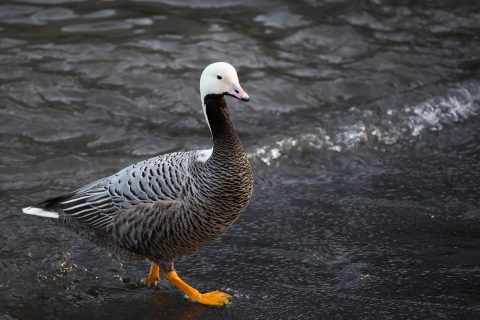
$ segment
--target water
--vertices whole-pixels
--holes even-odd
[[[0,3],[0,285],[0,319],[130,318],[165,319],[328,319],[341,318],[472,319],[480,317],[479,291],[480,275],[480,135],[478,114],[480,106],[480,8],[475,0],[453,5],[448,1],[221,1],[110,1],[22,0]],[[215,243],[175,262],[180,276],[200,290],[224,289],[235,297],[227,307],[215,308],[192,303],[164,279],[157,287],[140,286],[149,264],[114,256],[49,221],[21,214],[21,208],[49,197],[59,195],[143,159],[166,152],[209,148],[212,144],[199,101],[198,80],[204,66],[215,61],[228,61],[236,67],[243,88],[251,95],[250,104],[227,100],[234,123],[255,171],[254,197],[240,219]]]

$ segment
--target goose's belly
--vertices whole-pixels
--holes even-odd
[[[164,259],[173,259],[180,255],[185,255],[193,252],[203,247],[218,238],[236,219],[223,219],[211,216],[210,214],[196,210],[185,210],[182,215],[177,215],[176,219],[170,220],[167,224],[160,226],[159,230],[151,241],[156,244],[150,247],[147,256],[152,256],[160,257]]]

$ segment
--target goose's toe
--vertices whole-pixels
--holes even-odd
[[[150,275],[146,277],[147,278],[142,279],[142,283],[146,285],[151,284],[155,282],[160,280],[160,277],[151,277]]]
[[[226,293],[216,290],[211,292],[200,294],[196,297],[195,301],[199,302],[200,303],[208,305],[221,306],[229,303],[229,299],[233,298],[232,297],[232,296]]]

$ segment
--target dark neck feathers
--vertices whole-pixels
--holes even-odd
[[[214,145],[222,141],[229,140],[239,140],[235,130],[232,122],[230,118],[227,105],[223,95],[209,94],[204,97],[204,102],[206,110],[206,113],[210,128],[212,133]]]
[[[213,136],[213,151],[211,156],[205,164],[204,169],[209,173],[207,177],[217,176],[212,184],[210,178],[206,179],[209,183],[202,189],[210,191],[208,195],[215,204],[213,207],[218,208],[225,208],[218,211],[212,209],[215,215],[224,217],[229,211],[231,214],[231,223],[233,223],[246,206],[252,194],[253,182],[253,175],[249,162],[239,138],[230,119],[228,109],[223,95],[206,95],[204,101],[206,114]]]

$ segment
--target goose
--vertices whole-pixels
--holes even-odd
[[[74,191],[23,209],[24,213],[58,220],[59,224],[100,246],[133,259],[143,259],[150,262],[150,272],[142,283],[149,284],[160,280],[160,270],[168,280],[185,293],[188,298],[202,304],[220,306],[228,303],[232,296],[217,290],[205,293],[201,293],[181,280],[174,267],[174,258],[191,253],[214,241],[234,223],[250,201],[253,190],[253,173],[245,152],[231,120],[224,96],[231,96],[242,101],[250,101],[249,97],[239,84],[237,73],[233,66],[224,62],[217,62],[205,67],[200,79],[200,90],[202,106],[213,140],[213,148],[208,150],[176,152],[155,157],[127,167],[115,174],[88,184]]]

